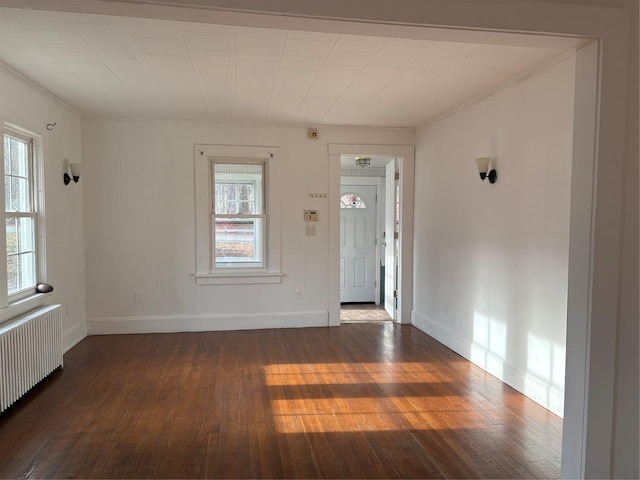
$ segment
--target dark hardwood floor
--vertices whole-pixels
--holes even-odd
[[[51,376],[0,417],[0,478],[403,478],[543,478],[559,476],[562,423],[560,419],[455,354],[415,328],[384,322],[349,324],[333,328],[106,336],[88,337],[65,355],[65,369]]]

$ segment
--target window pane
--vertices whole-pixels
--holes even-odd
[[[29,212],[29,197],[28,182],[27,178],[13,177],[11,179],[11,211]]]
[[[9,294],[14,293],[19,290],[18,287],[18,256],[11,256],[7,258],[7,272],[8,292]]]
[[[5,211],[11,211],[11,177],[9,176],[5,176]]]
[[[362,198],[358,194],[354,193],[349,193],[341,196],[340,201],[340,209],[351,208],[367,208],[366,204]]]
[[[216,265],[233,263],[252,262],[257,262],[262,263],[263,259],[262,250],[263,226],[264,222],[261,218],[239,219],[222,219],[218,218],[215,222],[215,261]]]
[[[17,176],[28,177],[28,143],[24,141],[10,137],[11,153],[11,174]],[[5,173],[9,173],[7,170]]]
[[[237,214],[238,203],[235,201],[220,201],[216,203],[216,213],[221,214]]]
[[[19,252],[22,253],[27,252],[31,252],[35,251],[35,239],[34,222],[32,218],[17,218],[18,224],[18,229],[19,235],[18,239],[19,243]]]
[[[18,253],[18,235],[17,218],[6,218],[6,246],[7,254],[13,254]]]
[[[30,218],[7,218],[6,223],[7,261],[8,293],[10,294],[27,289],[34,286],[36,282],[35,251],[34,252],[35,239],[34,220]]]
[[[19,281],[19,290],[23,290],[31,287],[35,287],[35,253],[27,253],[19,255],[20,274]]]
[[[4,170],[5,174],[10,172],[10,166],[11,164],[10,159],[11,155],[10,150],[10,143],[9,138],[8,136],[4,136]]]

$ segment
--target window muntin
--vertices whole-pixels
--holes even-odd
[[[36,239],[37,215],[35,207],[34,194],[35,187],[33,161],[33,140],[17,133],[11,132],[4,134],[4,171],[5,193],[5,217],[7,288],[7,293],[9,297],[28,291],[34,288],[37,282],[37,243]]]
[[[262,268],[265,264],[264,252],[265,244],[266,216],[264,196],[265,163],[261,161],[241,160],[232,161],[213,158],[211,162],[213,200],[212,223],[212,270],[218,269],[243,267],[248,268]]]

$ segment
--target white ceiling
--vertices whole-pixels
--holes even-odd
[[[311,125],[325,124],[342,125],[415,126],[526,75],[566,55],[561,49],[462,43],[298,31],[78,13],[49,12],[23,9],[0,8],[0,61],[88,116],[258,122]]]

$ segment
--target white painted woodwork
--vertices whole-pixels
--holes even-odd
[[[396,301],[394,293],[396,289],[396,275],[397,257],[396,242],[394,238],[394,232],[396,229],[396,184],[395,177],[396,169],[394,160],[386,164],[385,191],[385,214],[383,242],[385,261],[384,307],[388,314],[394,319],[396,318]]]
[[[341,238],[340,261],[341,269],[341,285],[340,296],[341,302],[375,302],[375,270],[376,246],[375,242],[376,230],[376,187],[367,185],[341,185],[341,195],[351,193],[359,195],[365,203],[366,208],[340,208]]]

